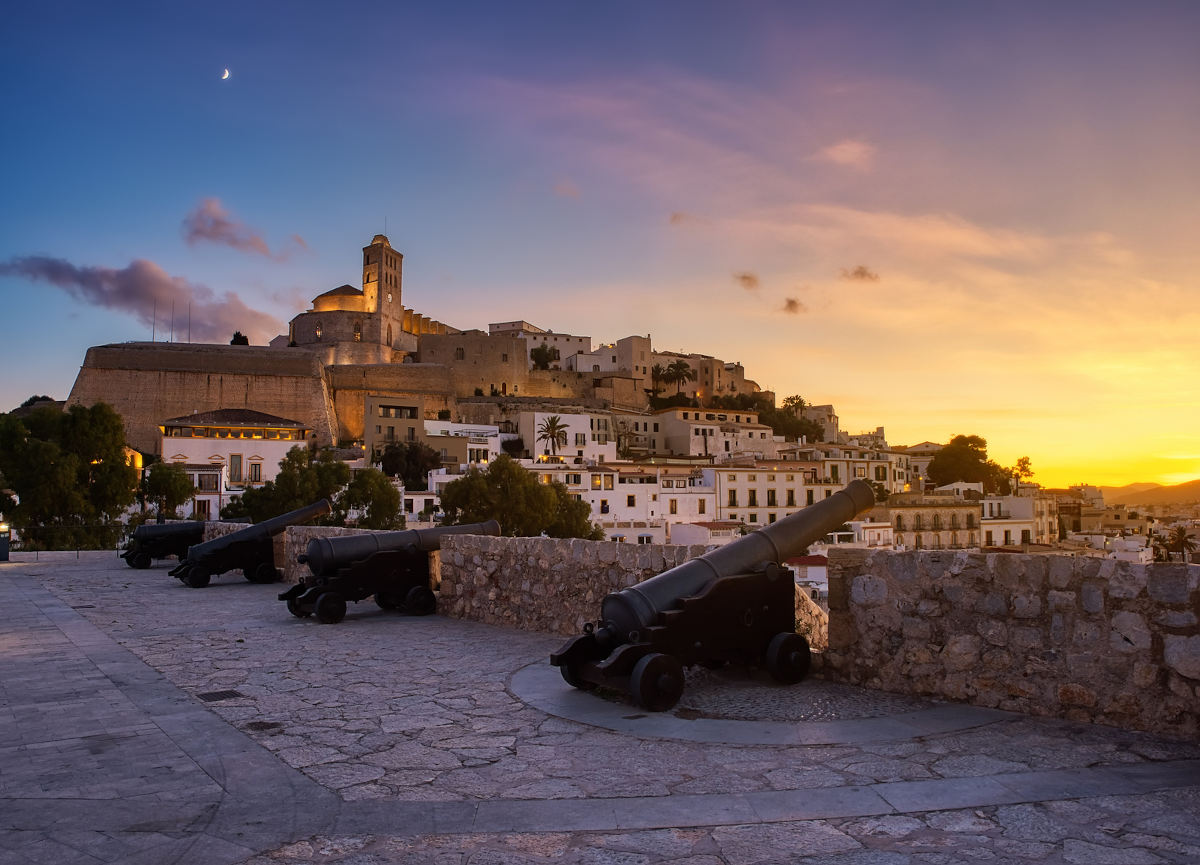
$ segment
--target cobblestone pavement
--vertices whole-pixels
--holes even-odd
[[[815,682],[783,689],[724,673],[698,675],[671,724],[709,729],[702,739],[645,733],[663,720],[545,682],[546,657],[563,639],[436,617],[405,618],[360,602],[338,626],[292,617],[275,597],[281,588],[251,584],[231,573],[196,591],[167,576],[165,563],[137,572],[110,553],[54,554],[0,566],[0,597],[11,612],[0,632],[0,662],[6,669],[0,709],[0,862],[382,863],[386,862],[733,863],[812,861],[839,863],[1065,862],[1078,863],[1200,862],[1200,746],[1104,727],[960,709],[961,721],[918,736],[904,719],[931,707],[923,701]],[[823,729],[820,745],[741,735],[758,720],[760,731]],[[524,682],[533,674],[572,708],[561,711],[529,697]],[[85,802],[88,819],[72,821],[67,812]],[[857,723],[870,734],[839,735]]]

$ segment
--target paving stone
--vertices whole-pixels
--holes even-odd
[[[1075,865],[1153,865],[1167,861],[1148,850],[1127,847],[1113,848],[1074,839],[1066,839],[1063,850],[1063,859]]]

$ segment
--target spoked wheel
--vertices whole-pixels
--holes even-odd
[[[286,602],[287,610],[294,616],[300,618],[304,618],[308,617],[312,614],[302,608],[297,598],[289,598]]]
[[[802,635],[789,632],[782,632],[773,637],[768,646],[765,657],[767,670],[774,679],[785,684],[794,684],[806,678],[811,666],[811,656],[809,644]]]
[[[634,666],[630,680],[630,689],[631,695],[637,704],[651,711],[664,711],[673,707],[681,697],[684,684],[683,669],[681,663],[673,656],[657,653],[651,653],[640,659]]]
[[[333,624],[342,621],[346,613],[346,601],[341,595],[333,592],[326,592],[317,598],[314,608],[315,618],[323,624]]]
[[[209,585],[211,579],[211,575],[205,568],[198,566],[192,566],[188,571],[186,575],[185,581],[188,586],[194,588],[202,588]]]
[[[248,569],[243,572],[248,580],[254,583],[258,583],[263,584],[277,582],[280,578],[279,572],[271,562],[262,562],[250,569]]]
[[[569,663],[564,663],[559,667],[562,678],[565,682],[574,688],[585,691],[589,691],[594,690],[598,685],[582,678],[579,674],[577,665]]]
[[[140,552],[132,556],[128,563],[135,569],[148,569],[151,565],[152,560],[150,555],[144,552]]]
[[[431,590],[425,586],[416,586],[409,590],[405,598],[404,606],[407,614],[420,616],[432,614],[436,608],[436,598]]]
[[[400,602],[394,594],[389,592],[377,592],[374,597],[375,602],[380,609],[387,610],[394,610],[401,606]]]

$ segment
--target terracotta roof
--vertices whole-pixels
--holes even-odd
[[[318,296],[318,298],[323,297],[346,296],[363,296],[363,291],[348,284],[345,284],[336,288],[330,290]]]
[[[212,411],[196,413],[169,419],[162,423],[169,425],[187,424],[205,426],[211,425],[247,427],[280,427],[308,429],[308,425],[301,422],[247,409],[221,409]]]

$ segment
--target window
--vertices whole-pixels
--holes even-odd
[[[604,490],[613,490],[614,479],[612,475],[604,475]]]
[[[975,517],[974,513],[968,513],[966,517],[966,524],[968,529],[975,528]]]
[[[875,480],[883,482],[887,480],[887,468],[884,466],[875,466]]]
[[[323,328],[320,322],[316,322],[314,330],[316,341],[321,341],[323,333]]]
[[[795,507],[795,491],[792,489],[788,489],[787,492],[786,507]]]
[[[600,499],[600,510],[601,514],[606,514],[610,512],[609,504],[607,499]]]
[[[697,512],[702,515],[706,513],[706,499],[699,499],[698,502]]]
[[[775,523],[777,519],[777,515],[774,513],[768,513],[768,523]]]
[[[243,470],[242,465],[242,454],[231,454],[229,465],[229,479],[231,483],[241,483],[243,479],[242,474]]]
[[[1031,532],[1027,529],[1023,529],[1021,532],[1021,544],[1031,544]]]
[[[806,504],[810,505],[814,504],[814,491],[810,489],[806,491]]]
[[[582,447],[586,445],[586,433],[575,433],[575,447]]]
[[[894,526],[897,531],[900,531],[904,529],[904,520],[903,515],[897,514],[895,517]]]
[[[738,501],[737,490],[732,489],[728,491],[728,507],[738,507]]]
[[[460,361],[465,359],[465,349],[461,347],[455,348],[455,360],[460,360]]]
[[[637,542],[640,545],[645,545],[653,543],[653,536],[649,535],[639,535]]]
[[[757,513],[749,513],[749,523],[757,523]]]
[[[248,465],[249,477],[249,481],[256,483],[262,481],[262,462],[250,462]]]
[[[211,502],[207,499],[200,499],[195,501],[195,515],[197,519],[208,521],[211,517]]]
[[[669,513],[673,515],[677,513],[677,499],[673,498],[669,500]]]
[[[989,530],[985,532],[985,546],[994,546],[993,537],[993,532]]]
[[[361,342],[362,338],[362,325],[359,321],[354,324],[353,335],[353,340],[356,342]]]
[[[757,490],[752,489],[748,491],[748,506],[753,507],[758,507]]]
[[[636,495],[627,495],[627,507],[636,507]]]
[[[777,507],[777,497],[776,490],[772,488],[767,490],[767,507]]]
[[[756,474],[749,474],[746,479],[750,482],[755,482],[757,478]]]
[[[859,466],[854,468],[854,474],[856,478],[865,478],[867,473],[865,466]]]
[[[218,476],[213,473],[202,473],[197,476],[197,486],[199,491],[204,492],[216,492],[218,488]]]
[[[601,489],[601,475],[591,475],[591,487],[593,490],[597,490]]]

